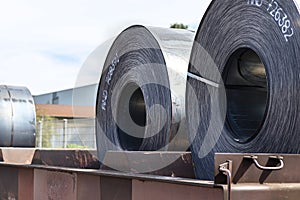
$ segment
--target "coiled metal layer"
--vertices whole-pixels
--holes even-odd
[[[197,178],[213,180],[213,158],[215,152],[253,153],[257,152],[280,153],[300,153],[300,125],[299,114],[300,104],[299,97],[300,79],[299,74],[300,54],[300,19],[298,1],[288,0],[213,0],[202,20],[195,39],[190,61],[189,72],[195,75],[216,83],[220,87],[215,87],[194,78],[188,78],[188,84],[193,86],[187,89],[187,118],[190,135],[192,142],[192,150]],[[192,91],[197,94],[197,102],[189,100]],[[192,114],[192,110],[199,110],[199,115]]]
[[[2,85],[0,87],[0,136],[0,146],[5,147],[34,147],[35,145],[36,116],[35,111],[35,105],[32,97],[29,90],[24,87],[8,86]]]
[[[111,47],[106,59],[99,84],[97,99],[96,114],[96,129],[98,152],[100,157],[108,150],[152,151],[157,150],[186,150],[189,146],[186,133],[185,118],[185,86],[188,63],[194,35],[191,31],[139,26],[132,26],[123,31],[115,40]]]

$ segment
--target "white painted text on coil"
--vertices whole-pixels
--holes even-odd
[[[247,0],[248,5],[249,4],[254,5],[261,7],[262,5],[262,0]]]
[[[114,73],[115,69],[119,62],[119,59],[117,55],[116,55],[113,60],[109,67],[109,69],[105,79],[107,84],[110,85],[110,82]]]
[[[115,70],[117,65],[118,65],[119,61],[119,58],[117,54],[116,55],[113,60],[111,64],[109,65],[107,74],[105,78],[105,81],[108,87],[110,85],[110,81],[111,81]],[[108,97],[108,92],[107,90],[103,90],[102,95],[101,104],[101,108],[102,110],[106,110],[107,101]]]
[[[107,105],[106,101],[107,103],[108,94],[107,90],[104,90],[102,93],[101,105],[101,109],[104,110],[106,110],[106,103]]]
[[[265,2],[267,3],[263,4],[263,0],[247,0],[247,4],[252,5],[258,6],[259,7],[263,7],[263,5],[266,5],[266,11],[270,14],[277,24],[280,29],[282,33],[284,38],[285,38],[286,42],[288,42],[290,37],[292,37],[294,34],[294,29],[292,28],[292,24],[290,19],[289,19],[288,15],[284,10],[278,3],[276,0],[265,0]]]

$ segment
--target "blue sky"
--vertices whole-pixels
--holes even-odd
[[[91,52],[105,41],[114,36],[130,25],[137,24],[148,25],[162,27],[168,27],[173,23],[177,22],[189,25],[191,29],[196,29],[201,18],[210,1],[211,0],[164,0],[110,0],[106,1],[100,0],[28,0],[24,1],[18,0],[0,1],[0,84],[27,86],[33,94],[40,94],[74,87],[77,76],[84,62]]]

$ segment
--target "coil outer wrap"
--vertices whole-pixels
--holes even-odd
[[[5,147],[35,147],[35,133],[36,121],[35,106],[32,95],[28,89],[24,87],[9,86],[1,85],[0,88],[0,127],[1,125],[0,134],[0,146]]]
[[[188,77],[188,83],[194,87],[187,89],[187,121],[191,138],[196,134],[191,148],[195,165],[196,176],[201,179],[212,180],[214,171],[214,153],[218,152],[235,153],[257,152],[276,153],[300,153],[299,95],[300,79],[299,74],[300,54],[300,20],[298,2],[291,0],[213,0],[203,19],[197,32],[190,60],[189,72],[193,73],[223,85],[221,80],[209,72],[211,66],[216,66],[224,80],[227,96],[227,105],[225,100],[220,107],[238,109],[242,113],[235,113],[234,123],[239,123],[244,119],[242,130],[247,133],[246,127],[250,127],[249,123],[256,124],[255,130],[249,130],[253,134],[243,141],[236,138],[232,126],[228,126],[228,118],[233,116],[227,109],[227,115],[223,122],[220,120],[218,125],[223,127],[220,132],[215,131],[213,139],[203,144],[212,120],[212,103],[210,90],[220,91],[223,87],[212,89],[213,87]],[[239,93],[239,103],[232,103],[230,90],[226,88],[229,81],[225,82],[226,67],[235,53],[245,49],[249,49],[257,54],[265,68],[266,82],[263,95],[265,100],[263,108],[255,106],[247,111],[248,116],[240,110],[247,109],[249,105],[245,102],[255,105],[255,99],[259,99],[261,93],[257,92],[251,93]],[[189,101],[189,96],[192,91],[196,92],[199,103],[196,105]],[[191,114],[195,107],[199,108],[199,125],[195,125],[195,114]],[[251,113],[261,111],[261,123],[257,123]],[[203,145],[207,147],[205,153],[200,153]],[[223,118],[224,113],[222,109],[218,114]],[[204,49],[205,53],[199,50],[199,46]],[[208,63],[209,59],[213,60],[214,64]],[[240,138],[242,133],[237,133]],[[248,87],[254,87],[251,83]],[[210,58],[206,59],[208,54]]]
[[[181,30],[147,27],[136,25],[128,28],[121,33],[115,40],[111,47],[106,59],[99,84],[97,97],[96,114],[96,130],[97,144],[99,157],[103,157],[107,150],[130,150],[134,151],[175,150],[186,150],[189,146],[188,139],[186,134],[185,113],[185,84],[188,65],[194,34],[186,30]]]

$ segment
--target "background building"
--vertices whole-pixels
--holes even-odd
[[[96,148],[95,129],[95,109],[97,89],[98,85],[94,84],[76,88],[58,91],[40,95],[33,96],[36,105],[37,123],[37,142],[36,146],[40,147],[53,148]]]
[[[91,85],[83,86],[81,87],[64,90],[33,96],[36,105],[37,104],[51,104],[66,105],[87,106],[95,106],[96,100],[96,96],[97,92],[98,84],[93,84]],[[73,102],[73,94],[76,94],[76,100],[75,98]]]

